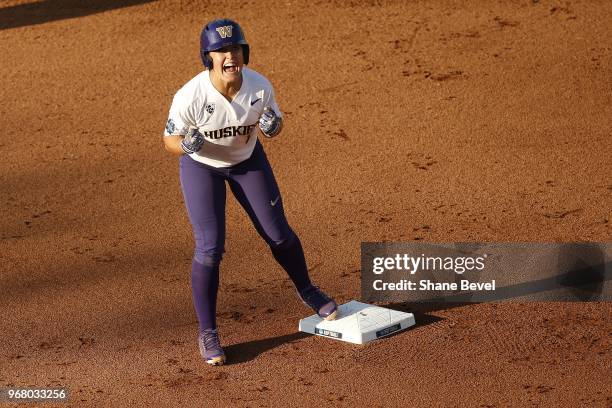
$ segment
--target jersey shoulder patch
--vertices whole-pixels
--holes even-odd
[[[171,135],[175,133],[176,129],[176,125],[173,119],[171,118],[167,120],[166,127],[165,129],[167,133]]]

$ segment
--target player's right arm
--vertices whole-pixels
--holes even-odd
[[[204,136],[199,131],[197,127],[191,126],[188,130],[187,134],[183,136],[181,135],[172,135],[164,136],[164,142],[166,150],[179,155],[184,153],[191,154],[198,152],[202,147],[204,143]]]
[[[199,150],[204,142],[203,137],[198,131],[195,125],[195,107],[189,94],[185,95],[184,89],[181,89],[174,97],[170,110],[163,137],[164,146],[166,151],[178,155],[195,153]]]
[[[173,154],[180,155],[185,154],[181,146],[181,143],[184,137],[181,135],[171,135],[169,136],[163,136],[163,139],[165,150]]]

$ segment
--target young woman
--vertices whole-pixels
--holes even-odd
[[[195,251],[192,263],[191,278],[193,300],[199,323],[198,343],[202,357],[211,365],[222,365],[226,360],[219,339],[216,324],[216,301],[219,282],[219,266],[224,252],[226,183],[253,223],[257,231],[269,246],[274,257],[287,273],[294,284],[301,299],[324,319],[331,320],[336,317],[338,305],[310,281],[300,240],[288,224],[284,213],[282,199],[271,168],[257,135],[257,128],[268,138],[278,135],[283,127],[282,115],[276,102],[272,86],[265,77],[245,66],[249,61],[249,46],[239,25],[232,20],[218,19],[205,25],[200,38],[202,62],[207,69],[190,80],[174,95],[163,139],[166,150],[180,156],[179,162],[180,180],[187,210],[195,237]]]

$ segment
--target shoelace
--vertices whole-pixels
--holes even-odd
[[[202,332],[202,337],[204,345],[205,350],[216,350],[221,349],[220,343],[217,331],[215,330],[207,330]]]

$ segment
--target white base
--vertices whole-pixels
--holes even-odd
[[[414,314],[402,312],[363,303],[353,300],[338,307],[338,315],[334,321],[326,321],[316,314],[300,320],[299,325],[299,331],[357,344],[363,344],[405,329],[415,324]]]

